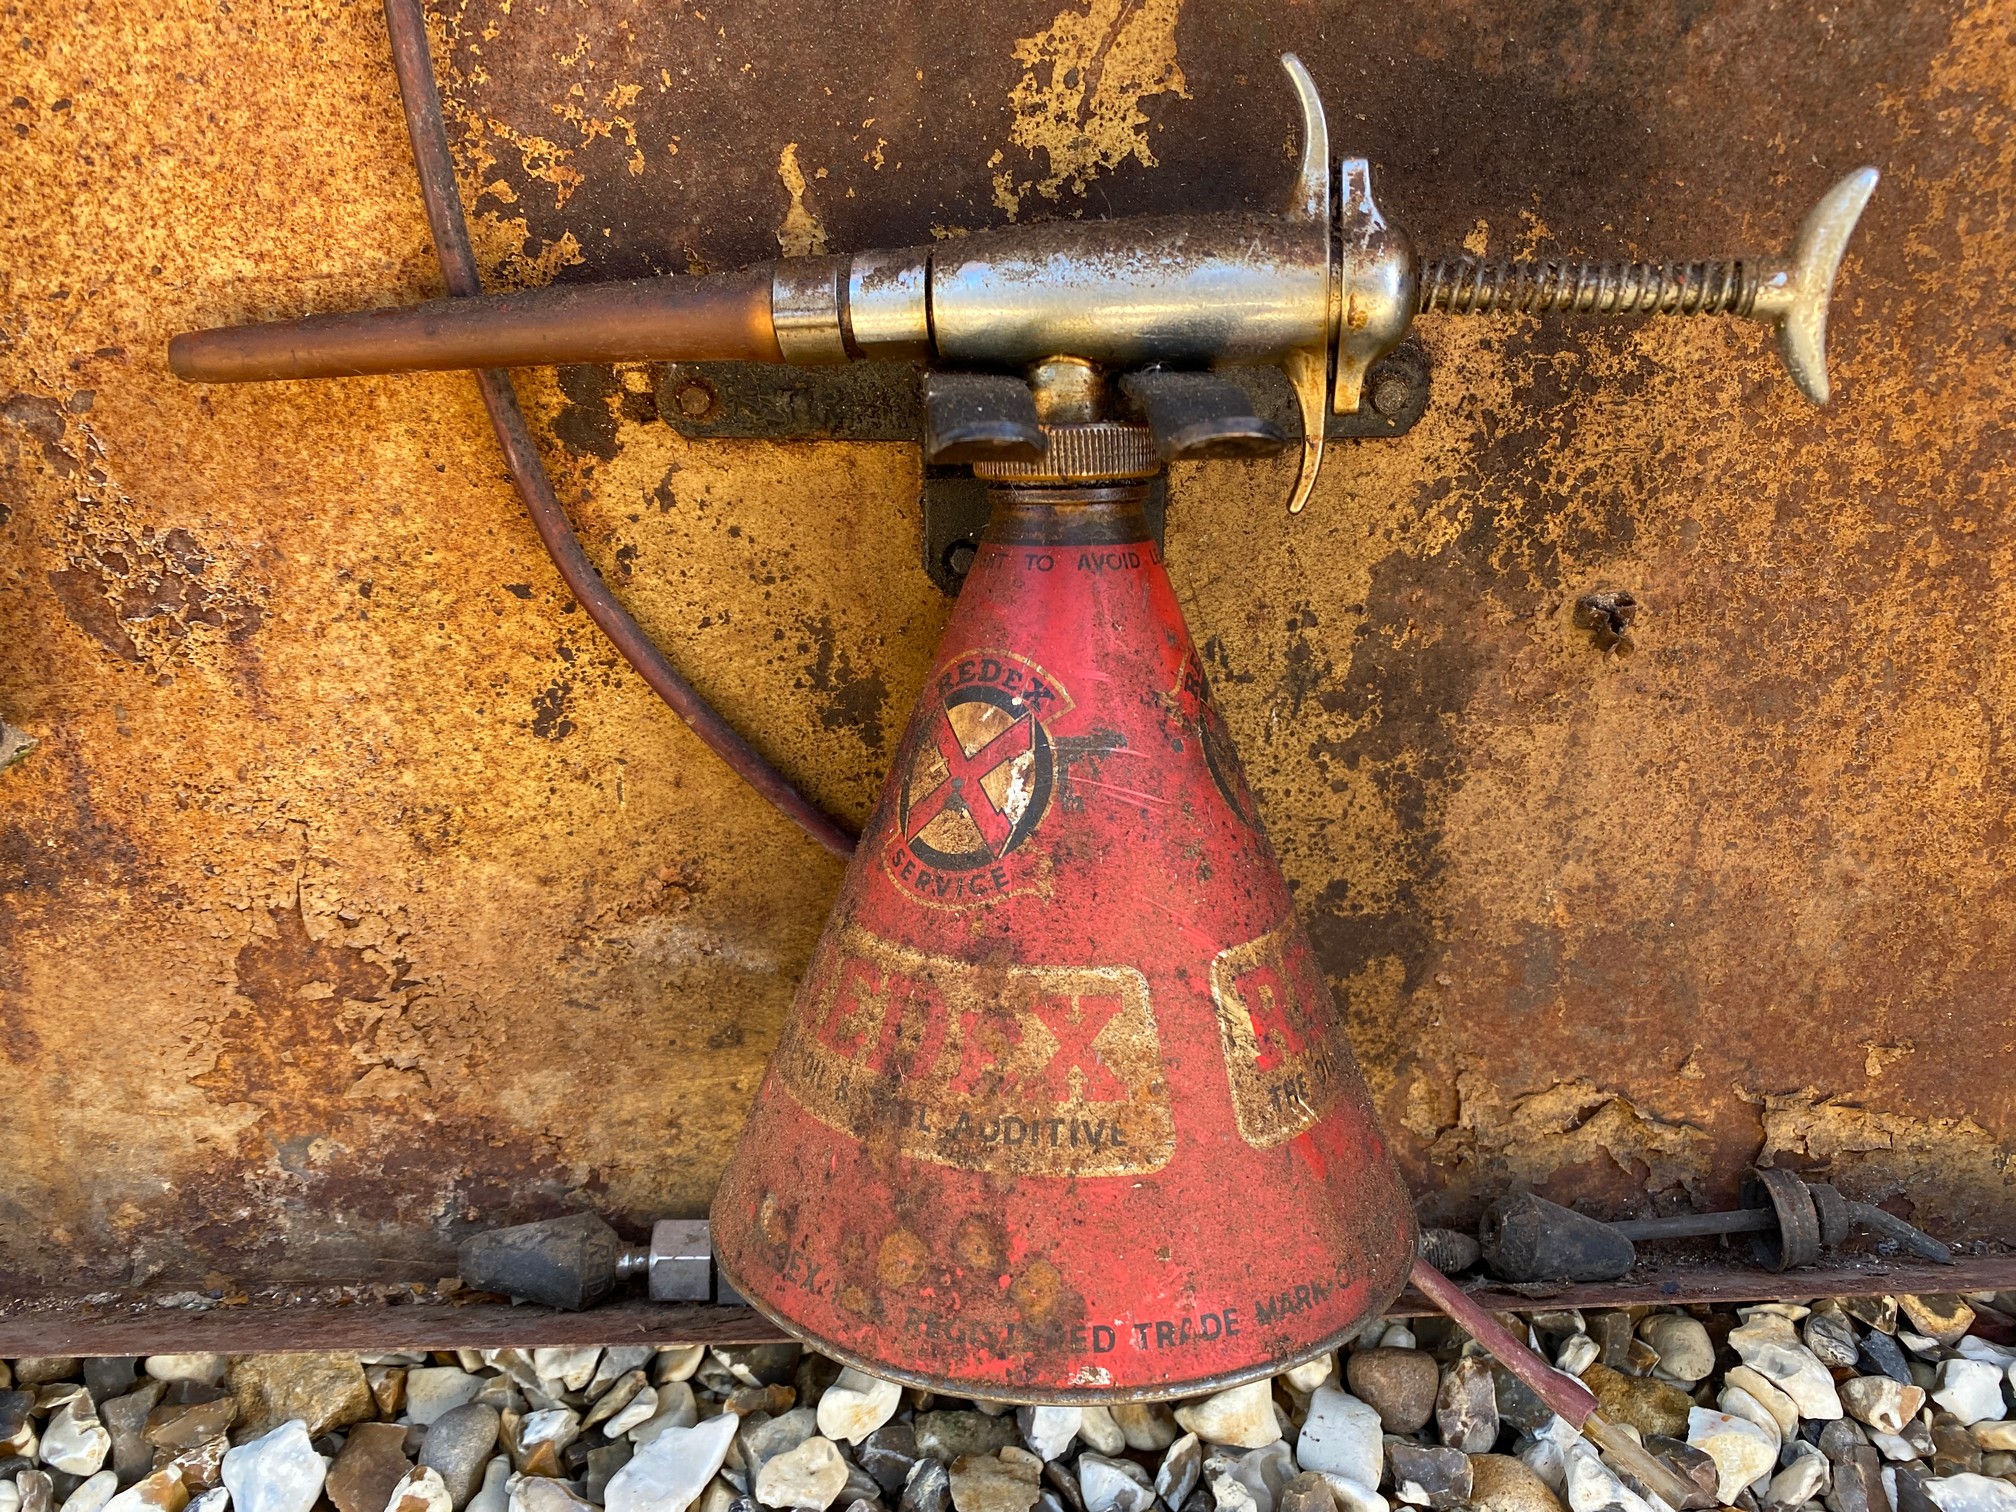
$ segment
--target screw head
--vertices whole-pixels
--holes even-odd
[[[977,549],[974,543],[962,540],[949,547],[945,556],[945,564],[948,572],[954,576],[963,578],[970,570],[977,556]]]
[[[674,398],[679,411],[689,419],[698,420],[707,417],[717,405],[718,398],[712,386],[703,379],[692,377],[681,382],[675,392]]]
[[[1399,413],[1405,408],[1411,393],[1411,386],[1403,375],[1389,372],[1379,376],[1373,386],[1371,394],[1372,407],[1379,414],[1390,417]]]

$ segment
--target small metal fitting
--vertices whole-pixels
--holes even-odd
[[[853,256],[849,266],[842,319],[853,350],[863,359],[908,361],[929,358],[931,348],[927,293],[929,277],[928,256],[920,251],[871,251]]]
[[[850,360],[842,314],[850,259],[834,257],[783,258],[772,267],[772,317],[778,346],[786,362],[798,365],[840,364]]]
[[[709,1220],[704,1219],[660,1220],[654,1224],[649,1248],[643,1257],[650,1301],[659,1302],[684,1302],[705,1303],[712,1300],[713,1264]]]
[[[1039,461],[974,461],[973,476],[992,482],[1015,483],[1094,483],[1152,478],[1163,465],[1148,427],[1107,422],[1040,427],[1048,440],[1047,452]]]

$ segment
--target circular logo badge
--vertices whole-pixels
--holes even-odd
[[[1011,890],[1010,858],[1025,845],[1049,810],[1056,779],[1056,750],[1047,722],[1072,706],[1055,679],[1031,662],[1005,652],[972,652],[949,661],[929,689],[912,735],[897,799],[896,823],[884,859],[893,877],[922,900],[937,903],[975,902]]]

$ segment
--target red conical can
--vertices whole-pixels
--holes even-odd
[[[983,1398],[1087,1402],[1189,1394],[1272,1373],[1338,1343],[1399,1293],[1414,1251],[1412,1214],[1313,953],[1219,717],[1143,512],[1144,485],[994,488],[992,518],[884,791],[862,839],[712,1211],[718,1259],[727,1277],[758,1309],[823,1351],[887,1378]]]

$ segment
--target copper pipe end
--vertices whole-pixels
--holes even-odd
[[[721,360],[782,361],[771,318],[769,271],[760,268],[701,277],[670,276],[594,285],[567,286],[181,334],[169,343],[169,365],[176,376],[190,382],[234,382],[578,363]]]

